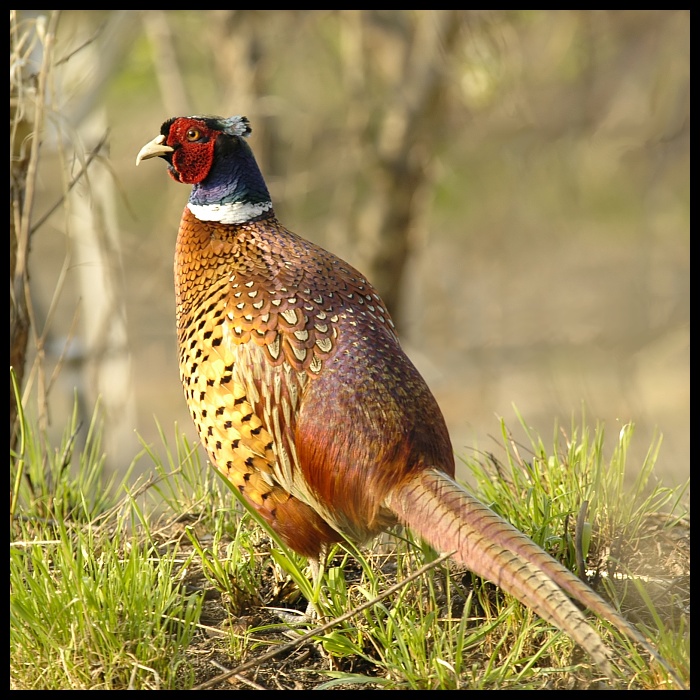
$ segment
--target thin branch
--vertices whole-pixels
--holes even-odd
[[[103,22],[95,31],[91,37],[86,40],[76,48],[68,53],[66,56],[56,61],[55,67],[57,67],[69,61],[72,57],[97,40],[97,39],[103,32],[107,22]]]
[[[53,213],[64,201],[67,195],[83,176],[92,162],[97,156],[107,141],[109,134],[109,130],[106,130],[94,149],[89,154],[84,164],[76,175],[72,178],[65,191],[61,196],[35,224],[31,228],[30,235],[33,235],[46,221]]]

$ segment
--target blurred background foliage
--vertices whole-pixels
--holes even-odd
[[[252,143],[282,223],[349,260],[375,283],[395,316],[405,348],[431,386],[446,416],[457,455],[496,448],[499,415],[518,433],[513,407],[544,437],[582,413],[614,434],[633,421],[640,462],[657,430],[665,436],[657,468],[669,486],[686,480],[689,470],[689,18],[687,11],[253,11],[249,10],[55,11],[11,11],[11,365],[22,368],[25,405],[47,430],[64,430],[76,393],[87,419],[100,396],[109,466],[122,471],[140,449],[137,435],[158,444],[156,420],[194,434],[181,392],[176,355],[172,262],[176,230],[189,191],[170,180],[162,163],[133,164],[139,148],[157,134],[162,120],[184,114],[246,114],[253,125]]]

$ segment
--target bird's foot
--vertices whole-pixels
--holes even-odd
[[[276,608],[272,609],[277,617],[284,623],[285,630],[284,634],[289,637],[294,638],[304,634],[310,629],[319,624],[320,618],[319,613],[313,605],[309,603],[305,611],[285,608]]]

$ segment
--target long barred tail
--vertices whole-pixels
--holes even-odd
[[[402,522],[440,551],[455,551],[454,558],[474,573],[493,582],[546,620],[566,633],[589,654],[592,659],[608,677],[612,677],[611,652],[568,596],[573,598],[635,641],[660,662],[682,687],[682,682],[668,665],[633,626],[588,586],[523,534],[471,495],[453,479],[436,470],[423,470],[393,490],[386,502]]]

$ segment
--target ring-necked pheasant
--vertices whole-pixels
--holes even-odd
[[[193,186],[180,223],[175,259],[175,277],[180,374],[191,415],[212,463],[240,490],[292,549],[316,562],[328,544],[341,540],[339,533],[363,543],[396,522],[409,526],[438,550],[454,553],[453,557],[479,576],[489,579],[569,635],[611,676],[611,653],[569,596],[616,626],[669,669],[638,631],[587,585],[454,481],[454,456],[443,416],[430,390],[401,347],[388,312],[374,288],[358,271],[336,256],[286,229],[276,218],[265,181],[245,139],[251,132],[246,117],[190,116],[166,120],[159,135],[140,150],[136,162],[157,156],[163,158],[173,179]]]

